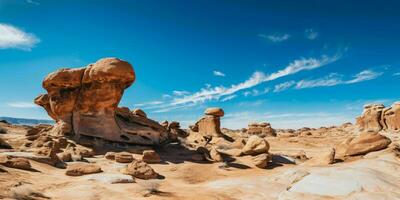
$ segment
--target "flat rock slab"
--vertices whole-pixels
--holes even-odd
[[[132,176],[128,175],[112,173],[103,173],[99,174],[92,174],[85,176],[82,177],[82,179],[96,181],[108,184],[123,183],[132,183],[134,182],[134,178]]]

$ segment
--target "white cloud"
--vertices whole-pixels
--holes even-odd
[[[243,95],[246,97],[251,95],[252,96],[258,96],[268,93],[270,90],[270,88],[265,88],[265,89],[261,91],[256,89],[254,89],[243,92]]]
[[[225,77],[225,74],[223,72],[219,71],[213,71],[214,76],[218,76]]]
[[[336,73],[332,73],[329,75],[318,79],[308,80],[301,80],[296,83],[295,81],[290,81],[276,85],[275,88],[274,92],[280,92],[284,90],[288,89],[294,85],[296,89],[312,88],[317,87],[327,87],[346,84],[352,84],[356,83],[375,79],[384,73],[380,72],[376,72],[371,70],[364,70],[359,73],[353,76],[353,79],[348,80],[344,80],[342,79],[342,75],[340,75]]]
[[[147,107],[151,106],[149,107],[162,104],[164,103],[161,101],[149,101],[151,102],[147,102],[136,104],[133,105],[136,107]]]
[[[189,94],[191,94],[187,91],[182,91],[174,90],[173,93],[175,96],[181,96]]]
[[[295,84],[297,83],[294,81],[287,81],[289,82],[280,83],[282,84],[275,85],[274,90],[274,92],[280,92],[285,90],[288,89]]]
[[[400,76],[400,72],[396,72],[398,73],[394,73],[393,76]]]
[[[237,97],[237,95],[232,95],[228,96],[222,99],[221,102],[225,102],[233,99]]]
[[[360,82],[374,79],[383,74],[382,72],[375,72],[371,70],[365,70],[359,73],[354,76],[354,79],[347,81],[346,80],[346,84],[356,83]]]
[[[316,33],[313,29],[307,29],[305,30],[305,34],[307,38],[307,39],[311,40],[315,40],[318,36],[319,35],[317,31]]]
[[[331,73],[331,74],[325,77],[319,79],[309,80],[302,80],[298,82],[297,83],[295,87],[297,89],[307,88],[320,87],[325,87],[332,86],[340,84],[344,83],[343,82],[341,79],[340,75],[339,75],[335,73]]]
[[[180,96],[176,95],[171,101],[165,104],[152,107],[153,108],[161,109],[172,108],[181,108],[180,104],[181,105],[190,104],[195,104],[200,103],[211,100],[219,100],[243,90],[252,88],[263,83],[271,81],[279,78],[297,73],[301,71],[310,70],[321,67],[330,63],[334,62],[340,58],[339,54],[330,57],[325,55],[319,58],[303,58],[295,60],[288,65],[283,69],[273,73],[267,75],[262,72],[257,71],[252,74],[246,81],[236,84],[232,85],[228,87],[222,86],[211,87],[201,88],[200,91],[189,94],[191,95],[186,95]]]
[[[16,108],[39,108],[39,106],[31,102],[11,102],[6,104],[8,105],[8,106]]]
[[[0,49],[14,48],[19,49],[25,50],[29,50],[35,46],[40,40],[33,34],[29,33],[27,33],[11,25],[0,23]]]
[[[26,0],[27,3],[35,5],[40,5],[40,3],[36,1],[30,0]]]
[[[273,42],[282,42],[289,39],[290,37],[290,35],[288,34],[278,35],[276,34],[272,35],[258,34],[259,37],[266,38]]]

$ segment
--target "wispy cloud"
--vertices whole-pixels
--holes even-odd
[[[39,108],[39,106],[33,103],[29,102],[11,102],[7,103],[8,106],[16,108]]]
[[[290,81],[279,84],[275,86],[275,88],[274,92],[280,92],[287,89],[291,88],[293,85],[295,89],[313,88],[316,87],[327,87],[339,85],[350,84],[371,80],[375,79],[383,74],[382,72],[376,72],[372,70],[364,70],[359,73],[353,76],[353,78],[349,80],[343,80],[343,75],[338,74],[336,73],[332,73],[327,76],[317,79],[305,80],[301,80],[297,82],[295,81]]]
[[[221,102],[225,102],[233,99],[237,97],[237,95],[232,95],[228,96],[222,99]]]
[[[19,49],[26,50],[30,50],[40,41],[34,34],[28,33],[27,33],[16,27],[8,24],[0,23],[0,49],[14,48]]]
[[[39,5],[41,4],[37,1],[30,0],[26,0],[27,3],[35,5]]]
[[[264,90],[260,90],[262,91],[255,89],[254,89],[243,92],[243,94],[245,97],[250,96],[258,96],[268,93],[270,90],[270,88],[264,88]]]
[[[400,72],[397,72],[392,75],[394,76],[400,76]]]
[[[134,104],[135,107],[145,107],[159,105],[164,103],[161,101],[149,101],[151,102],[146,102],[142,103]]]
[[[290,35],[288,34],[284,34],[280,35],[276,34],[271,35],[259,34],[258,35],[258,36],[264,38],[268,39],[273,42],[282,42],[289,39],[290,37]]]
[[[357,83],[360,82],[374,79],[383,74],[383,72],[377,72],[370,70],[365,70],[359,73],[354,76],[354,79],[344,82],[347,84]]]
[[[187,103],[188,105],[202,103],[206,101],[215,100],[220,100],[232,95],[240,91],[252,88],[261,84],[267,82],[286,76],[294,74],[302,71],[315,69],[334,62],[340,58],[341,54],[337,54],[333,56],[328,56],[324,55],[319,58],[302,58],[294,61],[290,63],[283,69],[276,72],[270,74],[266,74],[262,72],[258,71],[254,72],[248,79],[240,83],[232,85],[228,87],[224,86],[221,86],[201,88],[199,91],[186,95],[179,96],[175,94],[171,101],[160,105],[153,106],[152,108],[157,109],[176,109],[184,107]]]
[[[173,94],[177,96],[181,96],[189,94],[191,94],[187,91],[180,91],[176,90],[172,92],[174,93]]]
[[[225,74],[223,72],[219,71],[215,71],[217,70],[213,71],[213,75],[216,76],[225,77]]]
[[[285,90],[291,87],[295,84],[297,83],[294,81],[287,81],[289,82],[280,83],[282,84],[275,85],[274,90],[274,92],[280,92]]]
[[[305,35],[307,39],[311,40],[315,40],[318,36],[320,34],[312,29],[306,29],[305,31]]]

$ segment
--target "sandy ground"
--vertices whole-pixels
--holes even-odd
[[[314,157],[330,148],[338,145],[347,138],[357,134],[353,126],[341,131],[327,131],[307,136],[289,137],[270,137],[266,138],[271,147],[270,152],[276,154],[266,170],[253,167],[250,156],[236,157],[236,160],[228,164],[207,162],[195,162],[190,160],[190,150],[177,145],[170,145],[156,149],[164,162],[150,165],[164,178],[156,180],[145,180],[135,179],[133,183],[110,184],[106,175],[120,175],[119,170],[126,165],[105,159],[103,155],[99,155],[86,159],[101,166],[103,172],[95,176],[87,175],[76,177],[65,176],[65,169],[60,169],[39,162],[31,161],[34,171],[28,171],[4,167],[0,167],[0,199],[23,199],[27,196],[31,199],[83,199],[87,200],[110,199],[197,199],[201,200],[216,199],[358,199],[400,199],[400,164],[399,153],[395,146],[399,143],[399,133],[382,133],[389,136],[393,141],[388,149],[368,154],[364,156],[343,160],[338,159],[336,163],[326,166],[310,166],[289,156],[304,151],[307,157]],[[21,145],[26,131],[23,127],[8,127],[8,133],[0,136],[14,146]],[[95,177],[103,177],[102,181]],[[134,157],[140,158],[140,153]]]

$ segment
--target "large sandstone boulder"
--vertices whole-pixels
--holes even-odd
[[[347,149],[345,153],[348,156],[363,155],[373,151],[376,151],[384,149],[391,143],[391,140],[388,138],[375,132],[363,132],[357,137],[351,140]]]
[[[248,125],[247,134],[252,135],[259,135],[260,137],[271,136],[276,136],[276,134],[275,130],[271,127],[270,123],[269,123],[263,122],[265,123],[252,123]]]
[[[368,130],[373,131],[379,131],[383,128],[380,122],[381,120],[382,112],[384,108],[385,108],[383,104],[369,104],[364,106],[364,110],[361,116],[359,116],[356,120],[356,122],[360,129],[368,131]]]
[[[241,152],[242,152],[243,155],[256,155],[264,153],[268,153],[270,147],[268,142],[264,139],[256,135],[251,135],[253,136],[250,136],[244,147],[243,147]]]
[[[52,135],[60,135],[71,134],[96,137],[118,142],[122,142],[140,144],[160,144],[164,142],[168,139],[168,133],[166,129],[155,121],[148,119],[143,111],[139,110],[130,111],[125,109],[118,109],[118,104],[122,97],[124,90],[134,82],[135,78],[135,74],[133,68],[128,62],[115,58],[106,58],[98,61],[83,68],[71,69],[61,69],[48,75],[43,82],[43,87],[47,90],[48,94],[42,94],[35,99],[35,103],[43,107],[52,118],[57,122],[51,131]]]
[[[198,132],[200,135],[205,136],[209,136],[220,137],[223,135],[221,131],[220,124],[220,117],[224,116],[224,111],[220,108],[210,108],[205,110],[205,116],[203,117],[194,124],[196,125],[191,126],[190,129],[194,132]]]
[[[383,110],[382,115],[381,123],[384,129],[393,130],[397,131],[400,130],[400,102],[395,102],[392,106]]]

